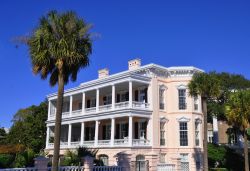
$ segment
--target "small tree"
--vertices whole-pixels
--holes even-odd
[[[249,171],[248,153],[248,149],[247,130],[249,128],[250,124],[250,90],[240,90],[232,93],[231,94],[228,102],[225,108],[226,116],[229,122],[230,123],[240,129],[244,138],[244,151],[245,167],[245,171]]]
[[[196,96],[200,95],[202,100],[202,104],[203,120],[204,121],[203,126],[203,132],[204,136],[203,143],[203,148],[204,152],[203,157],[203,167],[204,171],[208,171],[208,162],[207,143],[207,101],[209,98],[213,98],[217,97],[220,93],[220,82],[216,76],[217,75],[213,72],[211,73],[196,73],[193,77],[191,81],[188,86],[190,95],[192,96]]]

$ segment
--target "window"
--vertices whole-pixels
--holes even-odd
[[[70,102],[67,101],[63,103],[62,113],[63,112],[69,112]]]
[[[110,124],[108,125],[103,125],[103,135],[104,133],[103,138],[105,140],[106,140],[110,139],[111,135],[111,125]]]
[[[188,131],[187,122],[180,122],[179,124],[180,138],[180,146],[188,146]]]
[[[146,122],[139,122],[139,130],[138,128],[139,133],[138,136],[139,134],[140,138],[145,138],[146,136]]]
[[[164,95],[165,89],[161,88],[159,90],[159,108],[162,110],[166,109],[165,108],[164,99]]]
[[[165,162],[166,154],[164,153],[160,153],[160,163],[165,163],[166,161]]]
[[[179,100],[179,110],[185,110],[186,108],[186,89],[180,89],[178,90]]]
[[[81,110],[82,108],[82,102],[79,102],[78,105],[78,110]]]
[[[180,154],[181,162],[181,170],[184,171],[189,171],[189,166],[188,157],[188,153],[182,153]]]
[[[195,123],[195,145],[198,146],[200,145],[200,128],[199,130],[200,125],[199,127],[200,124],[197,120]]]
[[[120,138],[123,139],[123,138],[128,136],[128,124],[126,123],[121,123],[120,126],[120,131],[121,135],[120,133]]]
[[[96,99],[94,98],[93,97],[90,101],[90,107],[96,107]]]
[[[99,157],[99,158],[102,162],[104,166],[108,166],[109,165],[108,160],[108,156],[104,154],[101,154]]]
[[[163,146],[165,145],[165,122],[160,122],[160,145]]]
[[[208,130],[208,142],[212,143],[213,141],[213,130]]]
[[[112,96],[110,95],[106,95],[108,96],[104,96],[103,99],[103,104],[106,105],[113,103],[112,102]]]
[[[194,110],[197,111],[198,109],[198,96],[194,96]]]

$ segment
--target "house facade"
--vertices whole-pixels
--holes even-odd
[[[130,170],[137,161],[147,161],[143,167],[147,167],[150,170],[156,170],[158,164],[163,163],[171,164],[175,167],[180,167],[184,170],[200,170],[202,165],[203,116],[201,110],[201,98],[189,96],[187,85],[192,78],[193,74],[204,71],[194,67],[165,67],[154,64],[149,64],[142,67],[140,59],[135,59],[128,62],[128,70],[117,74],[109,75],[108,69],[103,69],[98,71],[98,79],[81,84],[77,87],[65,91],[62,117],[61,142],[61,149],[60,153],[63,155],[67,149],[74,149],[80,146],[99,149],[97,156],[107,165],[117,165],[117,162],[122,161],[124,166]],[[53,154],[53,142],[55,119],[57,94],[51,94],[47,96],[49,103],[47,126],[46,150],[49,154]]]

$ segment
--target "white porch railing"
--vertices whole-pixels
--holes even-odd
[[[70,113],[71,112],[63,112],[62,114],[62,118],[68,117]]]
[[[118,109],[123,108],[127,108],[129,105],[129,101],[127,101],[123,102],[115,103],[115,108]]]
[[[34,167],[28,167],[26,168],[12,168],[0,169],[0,171],[35,171],[38,169]]]
[[[124,139],[115,139],[114,141],[114,145],[128,145],[128,139],[126,138]]]
[[[71,146],[73,147],[77,147],[80,146],[80,141],[75,141],[77,142],[71,142]]]
[[[132,142],[133,142],[133,146],[146,146],[150,145],[150,141],[146,139],[133,139]]]
[[[98,140],[98,145],[101,146],[109,146],[111,142],[110,140]]]
[[[109,105],[105,105],[99,106],[99,111],[107,111],[112,109],[112,105],[110,103]]]
[[[141,102],[133,101],[132,105],[134,109],[135,108],[143,108],[141,109],[149,108],[149,103]]]
[[[93,171],[122,171],[122,167],[120,166],[95,166],[94,168],[93,166]]]
[[[85,113],[89,113],[94,112],[96,111],[96,107],[90,107],[92,108],[87,108],[85,109]]]
[[[94,141],[84,141],[83,144],[85,146],[89,146],[87,147],[91,146],[94,146]]]
[[[161,163],[157,165],[157,171],[175,171],[175,166],[176,165],[172,164]]]
[[[80,109],[78,110],[74,110],[72,111],[72,115],[81,115],[82,114],[82,110]]]

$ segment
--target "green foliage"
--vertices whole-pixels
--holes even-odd
[[[6,134],[6,130],[5,132],[4,128],[0,128],[0,144],[4,144],[5,142]]]
[[[45,122],[47,119],[47,103],[43,101],[40,105],[36,106],[34,105],[29,107],[25,109],[20,109],[14,116],[13,120],[13,124],[8,135],[6,137],[6,144],[22,144],[26,147],[33,150],[35,153],[39,153],[40,150],[44,149],[45,145],[46,131],[46,127]]]
[[[96,158],[96,154],[98,153],[98,149],[91,149],[84,147],[79,147],[76,151],[72,151],[68,150],[65,155],[63,160],[61,161],[61,165],[66,166],[70,166],[77,165],[81,164],[81,159],[86,156],[90,156]],[[96,159],[95,158],[94,163],[97,165],[102,165],[100,161]]]
[[[201,95],[201,97],[208,98],[213,98],[217,97],[220,93],[220,80],[216,77],[216,73],[214,72],[212,72],[208,73],[195,73],[192,79],[188,85],[190,95],[193,96]]]
[[[226,146],[221,146],[214,144],[209,143],[208,146],[208,161],[210,170],[218,170],[226,168],[229,171],[235,171],[244,170],[243,165],[244,167],[244,160],[243,156],[239,153],[238,153],[233,149],[230,148]]]
[[[220,83],[220,95],[215,98],[209,98],[207,104],[208,102],[208,116],[216,115],[219,120],[227,120],[225,114],[225,104],[228,102],[231,92],[235,90],[239,90],[246,89],[250,88],[250,80],[246,79],[244,76],[236,74],[232,74],[223,72],[221,73],[215,73],[215,78],[216,76]]]
[[[230,123],[236,127],[238,127],[240,130],[245,131],[245,129],[249,127],[250,119],[250,90],[239,90],[230,94],[229,99],[225,107],[226,116],[229,122]]]
[[[15,160],[13,166],[15,168],[21,168],[25,167],[26,163],[25,157],[21,154],[17,154],[15,158]]]
[[[216,164],[216,162],[218,167],[223,166],[224,166],[226,161],[225,160],[226,150],[224,146],[219,146],[214,144],[210,144],[209,142],[208,147],[208,154],[209,166],[214,167],[215,167]]]
[[[69,78],[74,82],[77,78],[77,74],[80,69],[85,67],[89,65],[89,60],[88,56],[92,53],[92,45],[91,34],[89,33],[90,25],[80,18],[72,11],[61,13],[56,12],[58,11],[51,11],[45,16],[41,17],[38,27],[34,31],[32,36],[30,36],[26,42],[29,48],[29,52],[34,74],[35,73],[40,75],[42,79],[46,79],[50,74],[50,85],[55,86],[58,82],[58,78],[59,72],[63,75],[64,79],[64,84],[68,84]]]
[[[0,168],[6,168],[11,167],[12,164],[15,158],[15,155],[11,154],[0,154]]]

